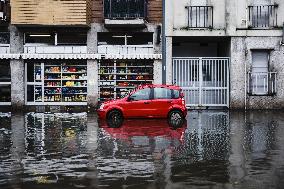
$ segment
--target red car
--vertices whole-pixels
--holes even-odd
[[[98,114],[100,119],[107,119],[116,120],[124,118],[162,118],[168,118],[172,120],[180,119],[184,119],[187,114],[187,110],[185,105],[185,101],[180,87],[171,85],[145,85],[137,88],[124,98],[115,100],[107,101],[101,104],[98,110]]]

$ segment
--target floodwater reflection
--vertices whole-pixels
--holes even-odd
[[[180,128],[169,127],[167,120],[125,120],[122,126],[118,128],[111,128],[105,123],[98,120],[96,114],[78,113],[69,114],[65,113],[32,113],[11,115],[10,113],[0,113],[0,189],[13,188],[110,188],[220,188],[284,188],[284,112],[255,112],[189,111],[187,119],[187,123]]]

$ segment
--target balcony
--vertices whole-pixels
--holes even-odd
[[[27,54],[86,54],[87,52],[87,47],[85,46],[41,46],[29,45],[25,45],[24,49],[24,53]]]
[[[9,54],[10,52],[10,45],[8,44],[0,44],[0,54]]]
[[[138,54],[154,54],[154,52],[153,45],[102,45],[98,46],[98,53],[101,54],[118,54],[122,55],[131,54],[131,55]]]
[[[210,28],[208,29],[213,28],[213,6],[186,6],[188,17],[188,28]]]
[[[91,15],[90,2],[92,1],[86,0],[79,0],[81,1],[73,0],[67,0],[69,1],[63,0],[11,0],[11,10],[12,16],[11,23],[17,25],[45,25],[49,26],[60,25],[73,25],[84,26],[88,25],[90,20]]]
[[[272,95],[276,94],[277,91],[276,84],[277,73],[275,72],[249,72],[248,75],[248,93],[251,95],[258,95],[263,96]]]
[[[277,23],[277,11],[278,5],[260,5],[256,6],[250,6],[248,7],[249,21],[249,28],[273,28],[278,26]]]
[[[105,25],[109,27],[113,27],[130,26],[136,27],[145,26],[145,19],[147,16],[147,1],[145,0],[104,0],[104,11]]]

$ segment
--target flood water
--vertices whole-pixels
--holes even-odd
[[[255,188],[259,189],[276,188],[284,188],[284,113],[259,111],[250,112],[196,111],[189,111],[186,126],[179,128],[170,128],[165,120],[126,120],[121,128],[110,128],[101,121],[99,125],[96,114],[78,113],[69,114],[53,113],[32,113],[11,115],[10,113],[0,113],[0,189],[40,188],[44,189],[93,188],[132,188],[136,189],[143,188],[147,189],[164,188],[174,189],[191,188]]]

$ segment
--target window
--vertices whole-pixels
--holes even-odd
[[[55,43],[55,34],[45,33],[35,33],[33,34],[25,34],[25,43],[36,43],[41,44],[54,45]]]
[[[269,55],[269,51],[265,50],[256,50],[252,51],[252,72],[264,72],[264,73],[268,72],[268,67]]]
[[[149,88],[144,88],[146,89],[142,89],[138,91],[131,95],[132,100],[136,101],[143,100],[149,100],[150,98],[150,93],[151,89]]]
[[[171,99],[172,97],[171,91],[170,89],[162,88],[154,88],[154,99]]]
[[[87,41],[87,34],[85,33],[73,33],[69,32],[71,33],[58,33],[57,36],[57,44],[60,45],[86,45]]]
[[[8,32],[0,32],[0,44],[10,44],[10,33]]]
[[[188,27],[191,28],[212,28],[213,26],[213,7],[207,5],[207,0],[191,0],[190,5],[185,7],[188,9]]]
[[[173,92],[173,96],[172,94],[173,99],[178,99],[180,96],[180,91],[178,90],[172,90]]]
[[[273,3],[273,1],[269,0],[251,0],[251,6],[248,6],[249,26],[249,27],[254,28],[267,28],[276,27],[277,25],[277,19],[278,15],[277,14],[278,10],[278,5]]]
[[[8,21],[7,16],[8,8],[8,4],[7,0],[0,0],[0,20],[4,21]]]
[[[4,103],[11,102],[11,81],[10,66],[9,62],[1,62],[0,67],[0,104],[8,105]]]
[[[153,33],[149,32],[139,33],[140,32],[134,33],[114,33],[106,32],[108,33],[102,32],[100,33],[98,33],[98,44],[101,45],[152,45],[153,43]]]
[[[253,95],[270,95],[275,93],[276,91],[276,72],[269,72],[269,53],[271,53],[267,50],[253,50],[252,53],[252,71],[248,73],[249,78],[248,79],[249,85],[248,92]]]

